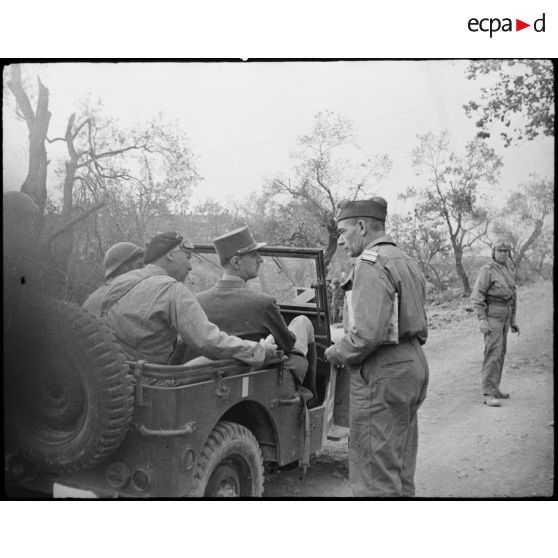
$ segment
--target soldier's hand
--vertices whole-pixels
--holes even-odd
[[[491,332],[491,328],[489,324],[488,320],[484,319],[485,320],[481,320],[479,324],[480,331],[485,335],[490,333]]]
[[[265,360],[267,360],[276,356],[276,352],[278,349],[277,344],[273,341],[261,339],[260,343],[263,347],[265,351]]]
[[[327,361],[331,363],[335,366],[342,366],[342,364],[339,359],[336,352],[334,344],[326,349],[324,356],[326,360]]]
[[[511,324],[510,328],[513,333],[517,333],[518,337],[520,333],[520,329],[519,326],[515,323],[514,323],[512,324]]]

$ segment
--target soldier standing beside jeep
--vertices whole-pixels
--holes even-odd
[[[342,206],[338,217],[339,243],[356,260],[353,269],[342,287],[346,290],[344,319],[345,335],[340,341],[326,350],[325,357],[335,365],[350,368],[349,481],[355,497],[411,497],[415,495],[414,477],[418,444],[417,411],[427,395],[428,365],[421,347],[427,339],[427,326],[425,310],[425,280],[416,262],[396,247],[394,242],[385,235],[386,202],[381,197],[370,200],[347,202]],[[398,332],[390,331],[394,308],[398,317]]]
[[[511,249],[510,245],[504,241],[497,241],[492,250],[492,261],[480,269],[470,298],[479,320],[480,329],[483,334],[485,343],[484,360],[482,370],[482,386],[485,405],[496,407],[501,406],[500,399],[508,399],[510,395],[499,390],[507,344],[508,329],[519,335],[519,328],[515,320],[516,315],[517,299],[516,288],[512,273],[507,264]]]

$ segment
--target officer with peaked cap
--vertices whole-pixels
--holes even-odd
[[[307,353],[310,345],[315,343],[313,325],[306,316],[297,316],[287,325],[274,298],[269,295],[249,288],[246,282],[257,277],[263,259],[257,251],[267,243],[256,243],[247,226],[240,228],[226,233],[213,240],[224,274],[215,286],[199,294],[198,299],[208,318],[226,332],[247,339],[257,340],[271,334],[278,347],[289,357],[283,366],[291,372],[293,382],[290,387],[285,383],[286,389],[296,390],[302,384],[308,369]]]
[[[411,497],[415,495],[414,478],[418,441],[417,410],[425,399],[428,380],[428,365],[421,347],[427,339],[427,326],[425,310],[425,280],[416,262],[398,248],[385,233],[387,203],[382,197],[368,200],[347,202],[341,207],[338,217],[339,243],[355,261],[354,266],[343,286],[346,292],[344,315],[344,338],[326,350],[325,356],[331,363],[350,369],[349,481],[355,497]]]
[[[130,242],[121,242],[115,244],[108,249],[104,258],[104,276],[105,282],[88,297],[83,303],[83,307],[95,315],[100,317],[102,304],[111,282],[114,278],[129,271],[143,267],[143,262],[144,250],[135,244]]]
[[[504,240],[499,240],[494,243],[492,251],[492,261],[484,266],[479,270],[471,296],[471,300],[480,324],[480,329],[484,336],[485,349],[482,371],[482,387],[485,404],[492,407],[502,406],[500,400],[509,398],[509,394],[499,391],[507,345],[507,336],[509,328],[513,332],[519,334],[519,328],[516,322],[517,294],[513,274],[507,263],[511,250],[511,245]]]
[[[146,360],[151,363],[160,364],[174,363],[173,358],[180,338],[187,347],[191,347],[201,355],[211,359],[235,358],[254,366],[262,364],[266,358],[274,355],[276,344],[243,340],[225,333],[209,320],[195,297],[183,283],[192,268],[191,257],[194,246],[176,232],[166,232],[155,236],[147,245],[144,258],[146,266],[115,278],[108,289],[103,303],[102,312],[127,356],[132,360]]]

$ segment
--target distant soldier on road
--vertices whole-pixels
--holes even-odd
[[[509,329],[519,335],[520,330],[516,322],[517,294],[513,275],[507,263],[512,247],[502,239],[495,243],[492,252],[492,261],[482,267],[479,271],[471,296],[472,303],[480,322],[480,329],[484,336],[485,347],[482,371],[482,386],[485,404],[494,407],[502,406],[500,400],[509,398],[509,394],[500,391],[500,385],[507,346],[507,335]]]
[[[349,481],[355,497],[411,497],[415,495],[414,477],[418,444],[417,412],[426,396],[428,380],[428,365],[421,347],[427,339],[427,326],[425,310],[425,281],[417,262],[395,246],[395,242],[385,235],[386,201],[380,198],[370,200],[347,202],[341,207],[338,219],[339,243],[355,261],[354,267],[343,286],[346,291],[344,325],[345,336],[325,352],[326,359],[335,365],[348,367],[350,372]]]
[[[143,267],[143,260],[144,250],[135,244],[130,242],[120,242],[110,247],[107,251],[104,258],[104,274],[105,282],[88,297],[83,304],[84,308],[99,317],[101,314],[101,308],[105,295],[109,288],[111,281],[115,278],[129,271]]]

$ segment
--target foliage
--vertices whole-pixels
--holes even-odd
[[[327,233],[327,244],[325,260],[328,265],[336,251],[338,234],[335,219],[335,213],[338,202],[344,199],[354,200],[373,196],[372,188],[387,175],[391,167],[391,161],[387,155],[365,156],[356,144],[354,127],[351,121],[330,111],[316,113],[314,119],[313,128],[310,134],[299,137],[298,142],[299,149],[292,154],[293,168],[291,178],[279,175],[267,180],[265,194],[273,197],[285,194],[287,201],[296,201],[306,209],[306,220],[308,215],[312,216]]]
[[[83,105],[79,114],[75,113],[69,117],[64,137],[54,137],[50,142],[66,142],[67,158],[59,163],[56,173],[62,193],[62,200],[60,216],[62,224],[71,220],[77,214],[84,214],[97,208],[87,220],[57,240],[51,248],[53,266],[58,269],[57,278],[65,276],[65,297],[79,299],[76,270],[86,275],[82,265],[90,267],[98,277],[102,276],[102,256],[112,244],[124,240],[143,245],[156,230],[160,218],[186,213],[192,189],[199,179],[192,154],[187,145],[187,139],[176,126],[160,117],[140,127],[125,128],[115,119],[102,116],[102,103]],[[77,259],[83,260],[79,267]],[[59,273],[67,269],[68,273]]]
[[[448,234],[440,217],[420,220],[416,214],[410,214],[404,215],[392,214],[390,221],[390,235],[403,250],[416,259],[427,280],[432,282],[437,289],[442,289],[447,275],[446,271],[448,255],[451,249],[448,239]]]
[[[514,139],[519,140],[524,138],[531,140],[540,135],[547,136],[554,136],[554,75],[552,63],[547,60],[479,60],[470,62],[467,79],[476,79],[480,76],[495,76],[495,85],[483,88],[481,102],[470,101],[464,108],[469,117],[481,116],[476,125],[480,130],[478,134],[482,139],[491,135],[488,131],[494,122],[500,122],[505,128],[500,134],[507,148]],[[519,113],[523,118],[518,118]],[[513,122],[514,127],[510,130]]]
[[[414,213],[418,220],[427,224],[431,222],[444,223],[454,255],[456,270],[462,282],[465,296],[470,293],[469,281],[462,263],[463,252],[471,247],[486,234],[488,226],[488,212],[479,202],[478,186],[482,183],[492,184],[496,182],[502,163],[496,153],[478,138],[466,144],[464,157],[450,151],[448,133],[444,132],[438,137],[431,133],[418,136],[419,144],[413,151],[413,165],[418,176],[424,178],[419,187],[409,188],[402,198],[416,200]]]
[[[504,207],[496,219],[493,228],[495,235],[505,239],[512,245],[512,255],[516,265],[520,267],[525,256],[529,250],[533,248],[538,239],[545,230],[551,227],[550,218],[553,214],[554,208],[554,180],[531,175],[530,182],[520,185],[520,190],[510,195]]]

